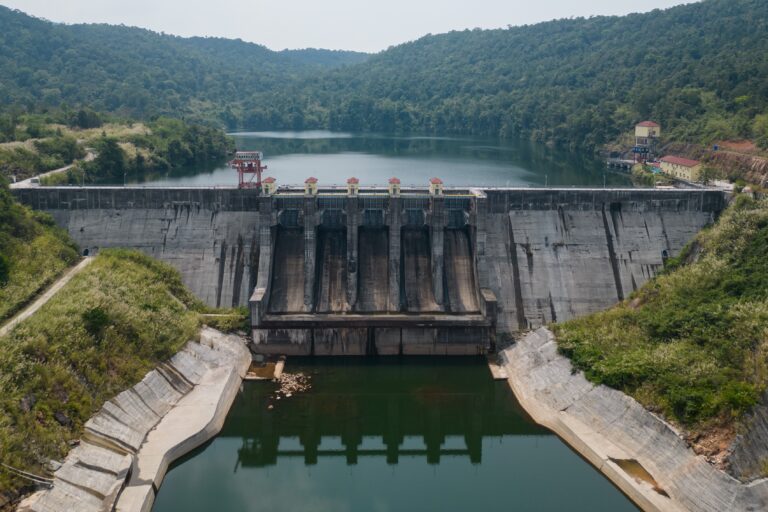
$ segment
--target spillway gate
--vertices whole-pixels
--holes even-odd
[[[395,195],[376,190],[362,190],[354,195],[321,190],[315,195],[289,193],[261,198],[259,271],[250,304],[255,351],[268,354],[310,355],[425,354],[451,355],[482,354],[494,343],[496,302],[493,291],[479,289],[475,253],[478,211],[487,198],[481,190],[454,190],[438,195],[414,188]]]

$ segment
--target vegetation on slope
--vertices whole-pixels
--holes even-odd
[[[62,458],[70,448],[69,442],[79,437],[83,424],[105,401],[138,381],[159,362],[168,358],[187,341],[196,337],[200,304],[182,285],[178,273],[170,267],[137,252],[121,250],[104,250],[89,267],[79,274],[34,315],[22,323],[10,334],[0,339],[0,451],[2,463],[43,475],[47,460]],[[24,486],[24,482],[0,470],[0,495]]]
[[[18,204],[13,198],[0,177],[0,324],[25,304],[37,293],[77,260],[78,253],[74,245],[60,228],[56,227],[49,215],[31,210]]]
[[[104,131],[89,140],[89,144],[94,148],[96,156],[94,160],[78,162],[76,166],[65,173],[55,174],[44,179],[43,185],[94,183],[119,183],[125,181],[142,181],[148,173],[161,173],[174,169],[223,159],[234,147],[233,142],[221,130],[205,126],[188,124],[180,120],[168,118],[159,118],[145,125],[129,123],[127,130],[118,130],[115,135],[109,135]],[[126,124],[117,126],[125,128]]]
[[[660,121],[669,138],[698,142],[750,136],[768,148],[768,4],[763,0],[706,0],[661,11],[618,17],[599,17],[562,20],[500,30],[470,30],[426,37],[390,49],[356,64],[359,56],[345,56],[333,62],[351,64],[337,68],[306,64],[326,59],[327,54],[309,51],[289,56],[237,41],[169,37],[137,29],[99,25],[61,26],[0,8],[0,65],[4,78],[0,85],[0,99],[4,105],[20,104],[29,109],[67,104],[142,117],[163,114],[218,120],[231,128],[274,129],[324,128],[392,132],[460,133],[507,137],[523,135],[534,139],[579,147],[593,147],[615,139],[645,117]]]
[[[137,181],[148,173],[160,173],[176,168],[223,159],[233,148],[233,143],[220,129],[163,117],[144,123],[122,120],[88,110],[71,111],[60,110],[41,114],[24,114],[8,120],[4,130],[0,126],[0,135],[9,142],[0,144],[0,175],[10,178],[22,179],[53,169],[60,168],[86,156],[86,148],[93,149],[97,156],[95,161],[83,162],[70,172],[49,177],[44,184],[121,182],[125,179]]]
[[[695,431],[712,426],[731,424],[754,405],[768,384],[768,212],[768,199],[753,200],[741,195],[713,227],[701,232],[680,258],[669,262],[667,270],[633,295],[630,299],[607,311],[555,326],[559,348],[591,381],[608,385],[631,395],[647,407]]]

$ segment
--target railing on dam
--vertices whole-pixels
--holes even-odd
[[[44,210],[101,209],[146,209],[190,206],[217,211],[258,211],[260,203],[265,200],[271,200],[277,209],[302,208],[307,199],[314,199],[319,206],[344,204],[351,197],[341,189],[320,188],[317,196],[306,196],[302,189],[283,188],[271,197],[261,196],[258,191],[225,187],[184,187],[100,186],[86,187],[66,186],[62,187],[33,187],[12,189],[13,193],[20,202],[36,209]],[[487,198],[490,211],[537,209],[556,209],[561,205],[577,206],[582,209],[594,208],[601,204],[616,202],[653,202],[658,207],[720,211],[725,203],[725,193],[716,189],[676,189],[668,190],[633,188],[585,188],[581,187],[561,188],[445,188],[443,196],[430,196],[428,189],[403,187],[398,197],[405,208],[422,207],[436,197],[443,197],[447,209],[469,209],[478,198]],[[362,188],[355,197],[360,209],[385,207],[392,198],[384,188]]]

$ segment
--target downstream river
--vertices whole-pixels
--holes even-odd
[[[519,141],[506,141],[465,138],[408,137],[308,131],[304,132],[252,132],[232,134],[239,150],[263,150],[268,168],[266,175],[275,177],[279,185],[301,185],[307,177],[315,176],[321,185],[344,185],[350,176],[358,177],[363,185],[385,185],[392,176],[399,177],[404,185],[426,185],[429,177],[441,177],[447,186],[486,186],[490,187],[519,186],[631,186],[627,175],[606,170],[603,162],[591,155],[554,150],[542,145]],[[236,173],[222,162],[202,166],[175,170],[167,174],[147,177],[146,186],[180,186],[237,185]]]
[[[526,511],[636,511],[636,507],[599,473],[550,432],[532,423],[522,412],[506,382],[493,382],[483,358],[289,359],[286,371],[311,376],[311,390],[278,401],[272,398],[276,385],[270,382],[247,382],[238,396],[219,437],[177,462],[168,474],[157,496],[154,512],[235,511],[387,512],[424,511],[458,512],[503,510]]]

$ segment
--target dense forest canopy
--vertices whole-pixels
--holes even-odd
[[[768,145],[768,3],[764,0],[705,0],[699,3],[621,17],[578,18],[496,30],[468,30],[424,37],[374,55],[316,50],[274,52],[255,44],[211,38],[178,38],[133,28],[99,25],[58,25],[0,8],[0,103],[28,108],[85,107],[134,116],[175,115],[216,121],[230,128],[271,129],[331,128],[341,130],[471,134],[506,137],[518,136],[581,147],[594,147],[614,139],[638,121],[650,117],[662,123],[666,132],[677,139],[702,142],[726,138],[750,137]]]

